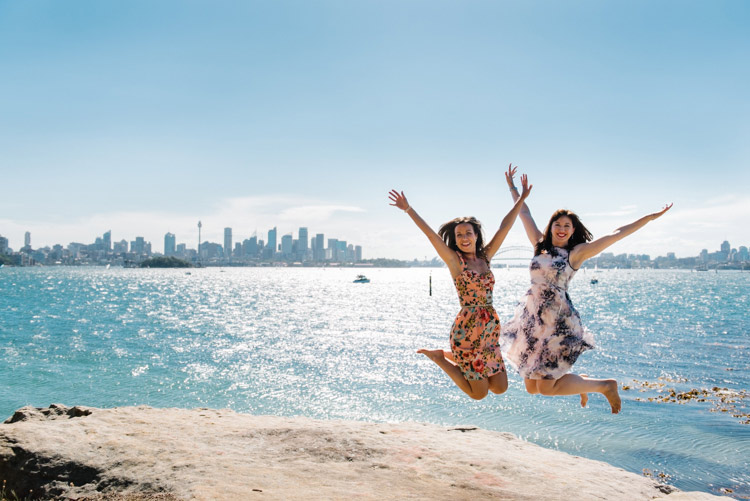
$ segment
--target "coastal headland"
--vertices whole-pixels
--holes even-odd
[[[508,433],[488,431],[471,426],[452,427],[415,423],[376,423],[246,415],[229,410],[132,407],[105,409],[55,404],[47,408],[23,407],[0,426],[0,479],[5,482],[5,495],[12,491],[21,498],[168,500],[176,499],[219,500],[369,499],[374,500],[428,499],[599,500],[698,500],[719,498],[706,493],[685,492],[598,461],[573,456],[525,442]]]

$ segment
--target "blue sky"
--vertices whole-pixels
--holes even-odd
[[[114,241],[144,236],[160,251],[167,230],[194,248],[197,220],[203,220],[203,238],[221,243],[225,225],[234,228],[235,241],[277,226],[281,236],[301,227],[364,246],[365,257],[420,258],[436,254],[409,219],[386,203],[389,188],[403,189],[411,203],[433,227],[458,215],[476,215],[491,233],[512,204],[502,175],[509,162],[519,165],[535,185],[528,204],[540,225],[560,206],[575,210],[597,237],[673,201],[676,206],[663,218],[613,247],[611,251],[691,256],[729,240],[733,246],[750,245],[750,98],[750,3],[743,1],[385,1],[75,1],[0,1],[0,232],[16,250],[23,245],[23,232],[31,230],[33,247],[90,241],[111,228]],[[508,245],[526,243],[519,223],[508,237]]]

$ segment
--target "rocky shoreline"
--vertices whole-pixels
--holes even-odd
[[[45,408],[23,407],[0,426],[0,481],[5,481],[6,496],[12,490],[20,497],[49,499],[182,500],[328,500],[359,499],[382,500],[424,499],[437,500],[501,499],[522,500],[698,500],[721,499],[706,493],[681,491],[648,478],[600,462],[549,450],[521,440],[508,433],[494,432],[471,427],[452,427],[415,423],[388,424],[245,415],[228,410],[133,407],[106,409],[55,405]]]

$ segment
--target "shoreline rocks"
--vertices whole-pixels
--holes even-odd
[[[373,423],[246,415],[227,410],[201,409],[157,409],[143,406],[103,409],[55,404],[47,408],[23,407],[0,426],[0,477],[19,497],[73,499],[150,500],[196,499],[201,500],[324,500],[362,499],[381,500],[424,499],[602,500],[696,500],[721,499],[706,493],[684,492],[604,463],[542,448],[509,434],[470,427],[450,427],[417,423]]]

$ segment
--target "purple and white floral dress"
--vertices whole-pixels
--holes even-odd
[[[534,257],[530,265],[531,287],[519,303],[512,319],[503,325],[500,342],[506,360],[526,379],[557,379],[568,372],[581,353],[595,347],[593,335],[582,326],[579,314],[573,305],[567,291],[568,285],[576,271],[570,264],[567,250],[563,248],[553,247],[550,253],[544,252]]]

